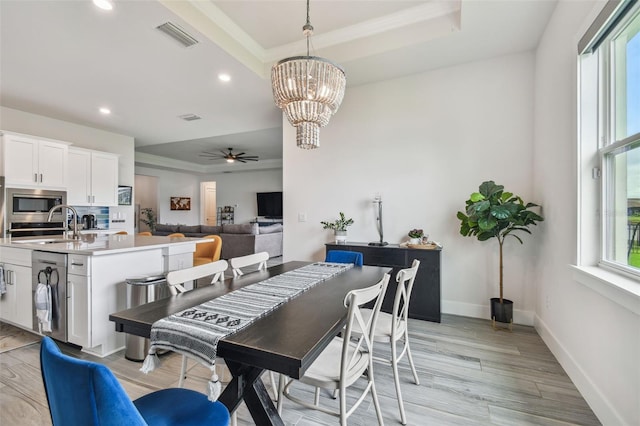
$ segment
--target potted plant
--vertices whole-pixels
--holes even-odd
[[[141,214],[145,218],[141,218],[140,221],[147,225],[149,228],[151,232],[155,232],[157,219],[155,213],[155,211],[151,208],[145,208],[141,209]]]
[[[536,222],[543,221],[543,217],[529,209],[539,205],[532,203],[525,203],[522,198],[504,190],[504,186],[496,185],[494,181],[485,181],[479,187],[479,192],[472,193],[466,203],[466,213],[458,211],[457,218],[461,221],[460,232],[462,236],[475,236],[480,241],[485,241],[495,237],[499,244],[499,298],[491,298],[491,316],[495,327],[495,321],[512,324],[513,318],[513,302],[503,297],[503,245],[506,238],[510,236],[514,238],[522,244],[522,239],[515,232],[524,232],[530,234],[529,226],[536,225]]]
[[[346,219],[343,212],[339,212],[339,218],[332,222],[324,221],[319,222],[323,225],[323,229],[330,229],[334,230],[335,238],[336,243],[345,243],[347,238],[347,227],[354,223],[353,218]]]
[[[409,243],[412,244],[420,244],[424,235],[424,233],[422,229],[413,229],[408,232],[409,239],[410,237]]]

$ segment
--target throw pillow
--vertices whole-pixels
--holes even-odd
[[[219,235],[222,231],[222,226],[213,226],[201,225],[201,232],[206,234],[209,235]]]
[[[282,232],[283,228],[282,224],[272,224],[274,225],[263,226],[259,227],[259,233],[262,234],[266,234]]]
[[[258,223],[254,224],[223,224],[222,227],[223,228],[222,232],[230,234],[249,234],[258,235]]]
[[[201,231],[201,227],[200,225],[190,226],[184,225],[180,225],[179,230],[178,232],[185,233],[200,233]]]
[[[178,225],[164,224],[156,224],[156,231],[159,232],[169,232],[173,233],[178,232]]]

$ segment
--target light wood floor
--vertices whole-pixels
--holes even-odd
[[[421,382],[419,386],[413,384],[410,371],[406,365],[401,368],[402,386],[409,425],[565,425],[569,424],[596,425],[600,423],[558,363],[532,327],[514,326],[513,332],[493,330],[489,321],[443,314],[442,324],[413,320],[410,324],[413,354]],[[50,420],[39,368],[39,343],[32,344],[0,354],[0,426],[49,425]],[[125,360],[121,352],[102,359],[90,356],[69,345],[60,345],[65,353],[107,364],[133,399],[158,389],[176,386],[181,357],[172,354],[162,355],[162,368],[146,376],[138,371],[141,364]],[[390,367],[380,364],[374,373],[386,425],[400,424]],[[285,399],[283,417],[287,425],[336,425],[337,418],[297,406]],[[368,397],[349,420],[350,425],[371,426],[377,423],[373,406]],[[238,425],[252,425],[248,411],[242,405],[238,413]],[[208,369],[191,364],[190,375],[208,377]],[[187,387],[204,391],[204,382],[188,378]],[[296,393],[312,395],[310,391],[297,384]],[[324,392],[321,402],[336,405]],[[377,350],[385,351],[381,345]]]

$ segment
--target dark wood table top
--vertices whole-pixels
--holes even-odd
[[[346,319],[347,311],[343,304],[344,298],[349,291],[370,286],[379,281],[391,268],[368,266],[352,268],[312,288],[268,315],[258,320],[239,332],[222,339],[218,345],[218,356],[241,363],[281,373],[293,378],[299,378],[342,327]],[[243,287],[303,266],[310,262],[288,262],[259,272],[250,273],[237,278],[228,279],[223,283],[199,288],[178,295],[112,314],[108,318],[115,322],[116,330],[148,338],[153,322],[185,309],[198,305],[214,298]]]

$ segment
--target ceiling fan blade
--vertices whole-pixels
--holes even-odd
[[[241,163],[246,163],[246,161],[244,159],[240,158],[236,158],[236,161],[243,162]]]
[[[235,153],[236,157],[242,156],[246,153],[245,152],[241,152],[243,153],[236,154]]]
[[[246,157],[244,157],[241,159],[248,161],[258,161],[258,159],[257,158],[253,159],[255,158]]]

